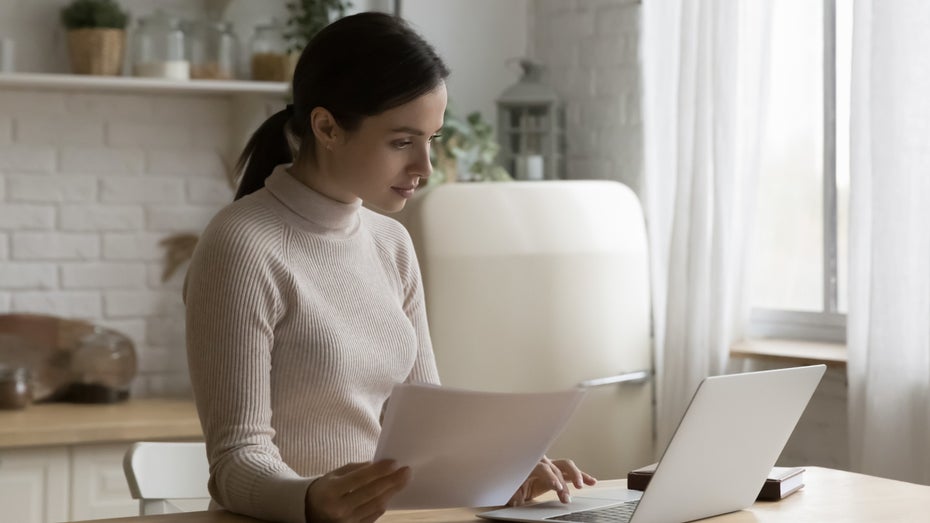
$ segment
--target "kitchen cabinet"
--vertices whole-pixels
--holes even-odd
[[[22,523],[51,523],[69,520],[69,464],[68,449],[64,447],[49,448],[0,450],[0,516],[3,521]]]
[[[122,467],[123,456],[133,441],[158,440],[201,440],[203,435],[191,400],[132,400],[121,404],[95,405],[44,404],[31,406],[20,411],[0,411],[0,521],[14,523],[54,523],[68,521],[131,516],[138,514],[138,502],[131,498]]]
[[[137,515],[139,510],[138,501],[131,498],[122,466],[123,456],[131,444],[100,444],[75,446],[70,448],[70,520],[82,520],[112,518]]]
[[[123,456],[129,447],[129,442],[104,444],[0,450],[0,521],[22,523],[49,523],[135,516],[139,511],[139,502],[131,497],[122,467]],[[207,508],[200,503],[192,507],[199,510]]]

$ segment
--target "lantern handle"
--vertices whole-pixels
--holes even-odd
[[[542,81],[542,77],[547,67],[542,63],[533,59],[525,57],[514,57],[506,60],[505,65],[511,70],[520,73],[519,81],[524,82],[529,82],[538,83]],[[512,66],[518,65],[520,69],[518,71]]]

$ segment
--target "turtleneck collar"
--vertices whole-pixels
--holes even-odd
[[[359,212],[361,200],[348,204],[334,200],[312,189],[298,180],[288,172],[289,165],[278,165],[265,182],[265,187],[290,213],[288,217],[298,228],[321,234],[348,235],[355,231],[360,223]]]

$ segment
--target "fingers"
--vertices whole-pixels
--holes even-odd
[[[371,504],[378,505],[379,501],[383,500],[384,506],[392,495],[404,487],[410,479],[410,471],[409,467],[403,467],[364,484],[346,494],[344,497],[346,502],[352,506],[359,507],[359,512],[364,515],[368,509],[364,506]]]
[[[410,476],[410,467],[395,468],[396,464],[391,461],[381,461],[376,463],[351,463],[322,476],[311,484],[307,493],[307,509],[310,520],[322,522],[357,522],[364,523],[375,520],[383,514],[391,497],[406,485]]]
[[[373,495],[356,510],[356,515],[359,521],[363,523],[374,521],[386,512],[389,500],[399,491],[404,487],[409,479],[409,467],[403,467],[394,473],[379,480],[375,483],[380,483],[377,493]]]
[[[597,483],[597,479],[593,476],[587,473],[583,472],[582,473],[584,485],[592,486]]]
[[[562,503],[567,503],[571,501],[570,493],[567,485],[564,480],[562,471],[547,457],[543,457],[541,461],[543,471],[551,487],[556,491],[559,498]]]
[[[582,488],[585,484],[592,485],[597,481],[594,477],[581,471],[572,460],[563,459],[565,460],[556,460],[553,462],[560,471],[564,479],[571,482],[576,488]]]
[[[360,462],[358,463],[349,463],[331,472],[334,474],[337,475],[344,475],[348,473],[365,467],[371,464],[368,462]]]
[[[510,499],[507,504],[507,506],[522,506],[529,497],[528,492],[530,492],[529,485],[533,480],[529,477],[518,489]]]
[[[384,460],[374,463],[364,463],[359,466],[355,466],[356,464],[350,464],[334,471],[333,487],[343,493],[351,492],[382,477],[387,476],[394,472],[396,466],[394,462],[390,460]]]

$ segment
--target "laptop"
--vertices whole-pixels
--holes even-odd
[[[552,501],[479,513],[479,517],[496,520],[556,523],[567,521],[602,523],[673,523],[690,521],[744,509],[752,505],[825,372],[825,365],[809,366],[711,377],[704,379],[697,389],[661,459],[645,492],[622,489],[581,490],[568,505]]]

